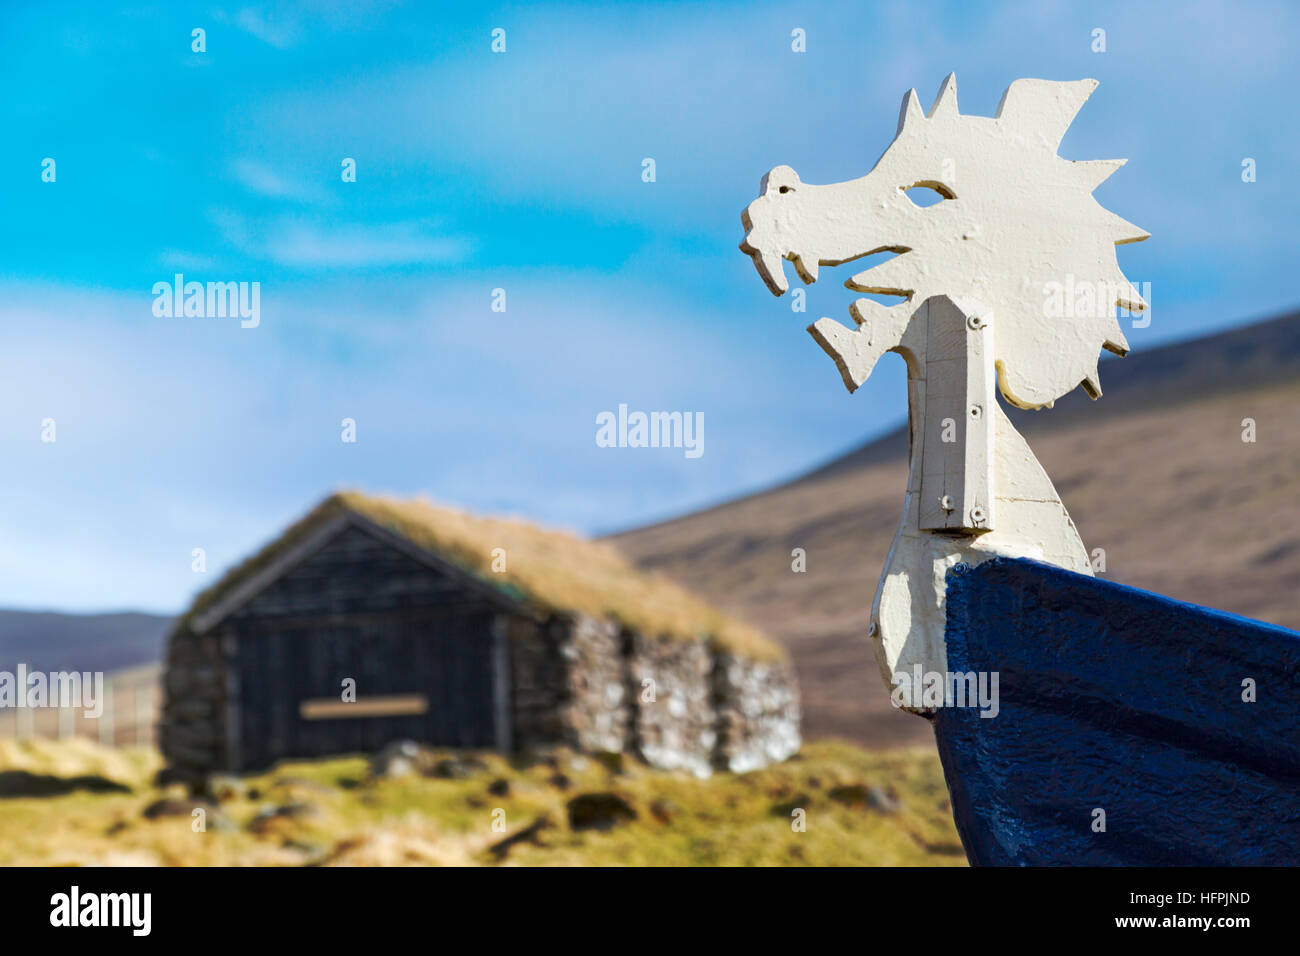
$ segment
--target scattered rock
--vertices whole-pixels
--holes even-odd
[[[667,799],[655,800],[651,805],[649,809],[652,816],[659,822],[663,824],[669,824],[677,815],[680,811],[680,807],[672,801]]]
[[[255,833],[264,833],[275,821],[300,819],[314,816],[319,813],[318,807],[302,801],[279,805],[269,805],[262,808],[248,824],[248,829]]]
[[[869,786],[861,784],[851,784],[834,787],[827,792],[831,799],[844,805],[856,808],[870,809],[878,812],[890,814],[898,812],[902,809],[901,803],[894,794],[877,786]]]
[[[194,808],[188,802],[166,798],[162,798],[146,806],[142,812],[143,817],[150,820],[174,816],[190,816]]]
[[[209,818],[219,812],[217,807],[204,801],[174,799],[170,798],[162,798],[146,806],[142,812],[143,817],[150,820],[154,820],[169,817],[182,817],[191,818],[195,809],[203,809]]]
[[[809,806],[810,800],[808,794],[799,794],[790,800],[778,803],[773,805],[772,810],[773,815],[781,817],[790,818],[796,809],[805,809]]]
[[[406,776],[415,772],[421,757],[421,750],[418,744],[410,740],[398,740],[387,745],[371,758],[370,775],[377,778],[394,778]]]
[[[551,769],[558,769],[560,765],[560,757],[555,750],[549,747],[542,747],[535,746],[524,749],[514,756],[514,761],[518,767],[544,766]]]
[[[827,796],[833,801],[849,807],[864,808],[867,804],[867,786],[860,784],[847,784],[833,787],[827,791]]]
[[[498,861],[504,859],[513,847],[525,842],[540,845],[539,837],[541,832],[551,827],[552,825],[547,815],[543,814],[530,825],[492,845],[488,849]]]
[[[223,813],[217,811],[208,813],[205,820],[205,826],[208,831],[221,832],[235,832],[240,828],[228,817]]]
[[[873,786],[868,788],[867,803],[874,810],[884,813],[896,813],[903,809],[902,802],[891,792]]]
[[[236,777],[228,775],[210,775],[203,782],[201,794],[219,802],[227,802],[244,796],[246,788],[243,782]]]
[[[193,796],[188,787],[178,783],[172,783],[161,789],[160,797],[164,797],[181,800],[190,800]]]
[[[576,796],[568,802],[567,809],[570,828],[575,831],[592,830],[607,830],[637,818],[637,813],[624,798],[612,792],[595,792]]]
[[[460,755],[436,761],[429,772],[429,776],[442,779],[466,779],[486,770],[487,766],[482,760],[470,755]]]
[[[148,805],[141,813],[144,818],[153,821],[169,818],[184,818],[192,823],[195,818],[194,810],[204,810],[203,820],[205,831],[228,832],[238,829],[232,821],[222,813],[219,806],[202,800],[190,799],[175,799],[164,797]],[[119,821],[107,830],[107,835],[114,835],[128,828],[126,821]]]
[[[504,778],[499,778],[489,783],[488,792],[492,795],[502,797],[508,796],[510,792],[510,784],[508,780]]]
[[[283,843],[283,848],[305,856],[307,865],[312,865],[323,860],[329,855],[331,848],[327,845],[290,839]]]
[[[321,794],[331,793],[331,786],[305,777],[290,776],[277,778],[271,782],[271,787],[282,789],[293,792],[311,792]],[[257,791],[248,791],[249,799],[254,799],[253,794]]]

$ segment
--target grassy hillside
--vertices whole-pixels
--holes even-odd
[[[650,770],[636,763],[617,768],[588,757],[562,753],[550,761],[518,766],[495,754],[427,753],[407,776],[371,778],[363,757],[284,765],[265,775],[222,784],[209,804],[149,784],[159,759],[151,750],[111,751],[86,742],[0,741],[0,865],[921,865],[965,865],[938,761],[926,751],[870,754],[843,742],[820,742],[783,765],[743,775],[722,774],[707,780]],[[80,789],[52,796],[11,796],[37,788],[65,790]],[[196,806],[206,810],[206,831],[191,829]],[[806,831],[792,830],[794,808],[806,810]],[[504,811],[504,832],[492,829],[495,811]]]
[[[1300,629],[1300,510],[1294,503],[1300,491],[1300,314],[1102,364],[1103,398],[1093,403],[1078,393],[1041,412],[1009,412],[1061,493],[1088,549],[1104,548],[1107,576],[1121,583]],[[666,523],[619,535],[613,541],[643,566],[668,573],[721,606],[758,622],[792,651],[803,694],[806,736],[838,735],[876,746],[931,744],[928,724],[891,708],[864,638],[872,597],[897,524],[906,482],[907,439],[901,430],[782,487]],[[871,384],[843,401],[892,401],[905,412],[905,396],[872,393]],[[791,550],[798,546],[807,552],[807,572],[791,573]],[[1242,443],[1242,420],[1254,419],[1257,441]]]

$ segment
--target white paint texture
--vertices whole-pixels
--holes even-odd
[[[762,181],[761,194],[741,216],[747,233],[741,245],[775,295],[788,289],[783,260],[790,260],[804,282],[816,281],[820,268],[887,251],[897,255],[846,280],[850,290],[905,296],[891,307],[863,297],[849,307],[856,329],[822,317],[807,330],[835,362],[850,393],[862,384],[885,351],[902,353],[908,367],[911,458],[903,515],[873,605],[871,632],[885,682],[900,670],[945,671],[944,626],[945,573],[957,562],[974,564],[996,555],[1031,557],[1090,575],[1087,552],[1046,474],[998,405],[997,393],[1021,408],[1043,408],[1081,384],[1094,399],[1101,393],[1097,369],[1100,350],[1128,351],[1114,307],[1140,311],[1146,305],[1118,267],[1115,246],[1148,238],[1146,233],[1098,205],[1091,192],[1125,161],[1073,162],[1055,152],[1072,119],[1097,85],[1095,80],[1065,82],[1025,79],[1010,84],[993,118],[959,114],[954,76],[948,76],[927,116],[922,114],[914,89],[904,97],[896,138],[866,177],[827,186],[805,184],[789,166],[775,167]],[[935,191],[944,199],[923,208],[907,195],[917,186]]]

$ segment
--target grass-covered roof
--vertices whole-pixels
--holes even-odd
[[[226,573],[218,583],[199,594],[180,624],[186,625],[328,521],[348,513],[359,515],[452,563],[492,587],[543,612],[568,611],[612,619],[647,635],[689,640],[704,639],[726,649],[752,657],[783,657],[784,650],[751,626],[725,614],[663,576],[638,570],[612,546],[516,519],[476,516],[422,499],[396,499],[346,491],[333,494],[264,548]],[[505,571],[493,572],[493,551],[505,548]]]

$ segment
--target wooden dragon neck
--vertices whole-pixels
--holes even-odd
[[[1086,574],[1091,572],[1086,549],[1047,475],[998,404],[993,356],[998,317],[982,303],[943,296],[930,299],[916,310],[897,349],[907,361],[909,372],[910,467],[907,492],[900,525],[885,565],[873,607],[871,631],[882,675],[888,683],[901,670],[945,671],[945,574],[958,563],[973,565],[999,555],[1033,558]]]

